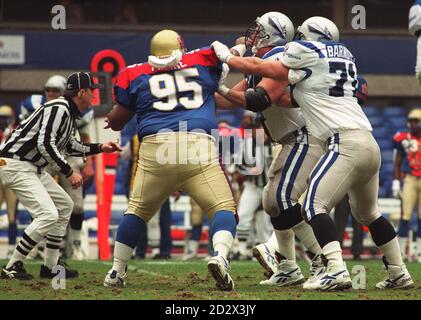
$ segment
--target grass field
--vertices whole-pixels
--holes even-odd
[[[66,289],[54,290],[49,281],[38,279],[40,262],[28,261],[25,265],[28,271],[36,276],[34,280],[27,282],[12,280],[0,280],[0,300],[11,299],[55,299],[59,300],[78,299],[98,300],[103,299],[131,299],[153,300],[164,299],[197,300],[201,299],[220,300],[224,299],[259,300],[277,299],[282,300],[375,300],[379,299],[400,300],[421,300],[421,263],[408,263],[408,268],[416,284],[415,289],[409,290],[381,291],[374,289],[375,283],[383,279],[385,274],[383,270],[381,261],[347,262],[350,272],[355,264],[365,265],[367,272],[367,290],[353,290],[345,292],[304,292],[300,286],[283,288],[257,285],[263,278],[262,270],[257,262],[231,262],[231,274],[235,282],[235,292],[221,292],[216,290],[213,278],[208,275],[206,262],[202,261],[185,262],[175,260],[162,262],[152,260],[138,261],[130,261],[127,287],[123,289],[112,289],[103,287],[102,283],[105,275],[111,266],[111,262],[103,262],[95,261],[87,262],[67,261],[72,266],[79,270],[81,276],[77,279],[71,279],[66,282]],[[300,265],[304,274],[308,275],[308,265],[304,261]],[[1,265],[5,264],[6,260],[0,260]]]

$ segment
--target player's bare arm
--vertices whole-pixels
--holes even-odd
[[[119,131],[123,129],[126,123],[133,117],[134,113],[126,108],[122,107],[122,106],[118,104],[107,114],[105,122],[106,121],[107,125],[103,128],[106,129],[110,128],[115,131]]]
[[[228,59],[227,63],[229,67],[248,74],[257,75],[274,79],[283,80],[288,80],[288,73],[289,69],[282,64],[281,62],[277,61],[266,61],[256,57],[240,57],[232,56]]]
[[[256,88],[245,91],[241,91],[234,89],[236,88],[231,89],[226,93],[225,98],[230,101],[235,105],[242,105],[253,111],[262,111],[266,108],[273,104],[278,105],[278,101],[281,101],[284,91],[288,84],[288,81],[277,80],[269,78],[263,78],[259,84]],[[284,106],[288,107],[291,105],[287,105],[284,100]]]
[[[280,62],[276,61],[266,61],[259,58],[253,57],[246,57],[246,58],[235,56],[231,53],[227,46],[215,40],[211,45],[219,59],[223,62],[227,63],[230,67],[247,74],[258,75],[265,77],[282,80],[288,80],[288,75],[289,69]]]
[[[402,157],[402,155],[398,152],[396,152],[395,159],[394,157],[393,170],[393,179],[398,180],[400,180],[401,176]]]
[[[231,109],[240,107],[244,107],[246,105],[243,103],[235,103],[234,101],[226,99],[225,97],[218,93],[215,93],[215,97],[216,101],[217,109]],[[244,92],[247,88],[247,81],[245,80],[241,80],[240,82],[235,85],[232,89],[232,90],[236,90],[242,92]]]

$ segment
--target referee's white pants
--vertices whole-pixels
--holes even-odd
[[[262,197],[263,189],[262,187],[258,187],[253,183],[247,180],[244,184],[244,188],[239,201],[238,210],[239,222],[237,226],[238,235],[241,236],[242,232],[247,234],[250,231],[253,219],[255,213],[259,208],[262,204]]]
[[[0,176],[4,184],[15,192],[18,199],[22,204],[30,213],[34,220],[25,230],[26,234],[33,239],[40,239],[48,234],[61,237],[65,235],[67,226],[73,209],[73,202],[69,195],[58,184],[49,174],[43,171],[39,174],[36,167],[28,162],[11,159],[4,159],[7,164],[0,166]]]

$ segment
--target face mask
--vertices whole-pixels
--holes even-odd
[[[415,135],[417,135],[421,134],[421,125],[418,121],[414,122],[416,121],[411,121],[409,124],[409,128],[411,133]]]

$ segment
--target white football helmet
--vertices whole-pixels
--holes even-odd
[[[302,25],[297,28],[297,31],[294,37],[294,40],[321,41],[339,41],[339,31],[336,25],[330,20],[326,18],[318,16],[313,17],[309,18],[302,23]]]
[[[52,88],[59,89],[61,95],[63,94],[66,86],[67,80],[66,78],[60,75],[52,75],[47,81],[44,86],[44,88]]]
[[[294,27],[292,21],[285,15],[279,12],[269,12],[257,18],[249,27],[245,36],[245,42],[248,49],[253,48],[253,51],[264,47],[273,46],[280,46],[285,44],[293,39],[294,31]]]

